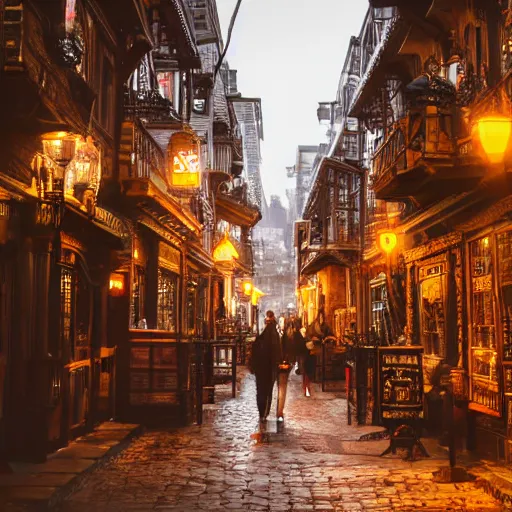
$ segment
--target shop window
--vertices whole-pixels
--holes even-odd
[[[498,247],[499,277],[503,301],[502,305],[503,350],[503,357],[505,361],[512,361],[512,268],[512,231],[498,235],[497,242]]]
[[[74,354],[74,340],[72,334],[72,325],[73,321],[72,308],[73,299],[72,295],[73,289],[73,273],[70,269],[63,268],[61,271],[61,283],[60,287],[61,299],[61,334],[63,345],[70,347],[70,353]]]
[[[420,277],[421,283],[420,288],[421,336],[426,355],[433,355],[444,359],[446,355],[445,328],[445,303],[446,293],[445,268],[443,263],[438,265],[422,268],[420,270]]]
[[[158,288],[157,311],[157,329],[173,332],[176,332],[177,328],[176,322],[177,320],[177,292],[178,276],[171,272],[160,268],[158,272]]]
[[[75,264],[61,267],[60,297],[61,295],[61,332],[62,346],[66,347],[71,361],[80,361],[88,359],[90,354],[90,315],[91,293],[90,287],[86,277],[81,267]],[[65,257],[68,263],[74,263],[74,254],[68,253]]]
[[[471,309],[471,377],[472,381],[471,390],[472,401],[485,407],[499,412],[496,338],[494,308],[494,295],[492,278],[493,274],[492,253],[492,238],[485,237],[470,243]]]
[[[387,301],[387,291],[385,282],[386,278],[385,274],[380,274],[377,278],[370,283],[371,297],[371,331],[378,339],[382,340],[387,339],[389,342],[389,330],[386,323]]]
[[[145,313],[144,309],[145,293],[145,273],[144,268],[138,265],[135,265],[133,271],[133,276],[130,305],[130,328],[145,328]]]

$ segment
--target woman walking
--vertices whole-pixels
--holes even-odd
[[[277,330],[277,321],[272,311],[267,311],[265,322],[266,326],[262,333],[257,337],[253,344],[250,366],[251,372],[255,374],[256,379],[257,401],[257,405],[261,422],[266,422],[271,407],[273,387],[277,377],[278,366],[282,359],[281,342],[279,334]]]
[[[290,372],[296,361],[296,349],[294,341],[294,333],[295,329],[294,320],[290,319],[285,325],[282,340],[282,360],[279,365],[278,370],[278,393],[277,416],[277,420],[280,422],[284,421],[284,409],[286,398],[288,382]]]

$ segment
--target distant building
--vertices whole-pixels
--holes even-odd
[[[293,166],[287,168],[287,174],[289,178],[296,177],[295,195],[295,199],[293,207],[295,210],[295,219],[301,218],[305,202],[311,181],[312,171],[314,162],[319,150],[319,146],[299,145],[296,154],[296,161]]]
[[[291,246],[290,223],[288,211],[282,204],[279,196],[271,196],[269,206],[264,199],[265,206],[262,210],[262,220],[256,226],[253,231],[254,262],[255,274],[255,285],[267,294],[262,298],[260,310],[260,319],[266,310],[271,309],[278,315],[287,312],[287,305],[295,302],[295,270],[293,254],[290,250]]]

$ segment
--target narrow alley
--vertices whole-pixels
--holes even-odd
[[[231,399],[227,390],[213,405],[205,406],[205,423],[200,427],[194,426],[181,429],[147,431],[118,456],[86,477],[80,486],[60,507],[62,512],[144,511],[151,510],[190,512],[195,510],[270,511],[305,511],[309,510],[340,511],[450,511],[497,512],[505,509],[473,483],[453,484],[435,484],[432,473],[448,462],[432,452],[432,457],[411,463],[402,460],[400,455],[377,456],[387,447],[388,440],[358,441],[363,436],[379,438],[368,434],[380,432],[378,427],[346,426],[346,402],[341,394],[322,392],[315,386],[311,399],[301,396],[300,377],[293,375],[290,384],[284,426],[278,430],[275,420],[268,421],[266,433],[258,433],[258,418],[255,400],[255,384],[253,375],[243,375],[239,397]]]

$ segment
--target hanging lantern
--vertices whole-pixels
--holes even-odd
[[[122,296],[124,292],[124,275],[117,273],[111,273],[109,283],[109,294],[112,296]]]
[[[213,252],[213,260],[216,262],[231,262],[236,259],[239,259],[239,254],[235,247],[229,239],[228,233],[226,232],[223,239],[218,243]]]
[[[44,153],[46,155],[60,166],[65,167],[72,161],[75,155],[77,140],[78,136],[67,132],[50,132],[43,135],[42,138]]]
[[[379,234],[379,245],[381,249],[388,254],[389,254],[393,251],[397,244],[397,237],[395,233],[391,232],[384,232]]]
[[[247,281],[243,283],[243,291],[245,295],[250,296],[251,296],[253,290],[253,286],[251,282],[249,281]]]
[[[479,139],[483,149],[491,163],[499,163],[503,161],[509,142],[512,129],[512,119],[504,116],[496,115],[480,118],[476,123],[476,127]]]
[[[193,133],[183,132],[179,132],[172,135],[168,148],[168,154],[169,170],[171,185],[177,187],[198,188],[200,184],[199,146],[197,139]]]

